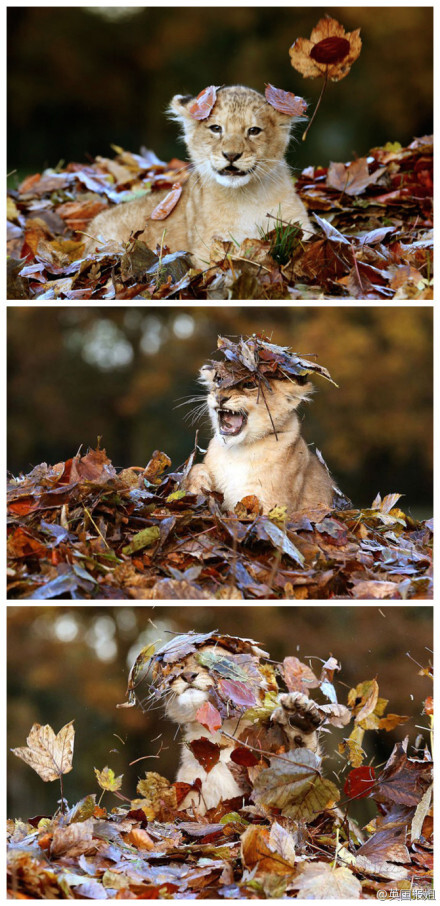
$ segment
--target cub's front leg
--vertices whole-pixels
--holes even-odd
[[[210,491],[214,489],[211,475],[203,462],[193,466],[183,484],[183,488],[187,493],[196,494],[204,493],[202,491]]]
[[[319,756],[320,752],[318,737],[318,731],[323,722],[323,720],[315,703],[302,693],[297,692],[283,693],[278,696],[279,707],[272,713],[271,720],[281,725],[289,739],[292,749],[303,747],[308,748]]]

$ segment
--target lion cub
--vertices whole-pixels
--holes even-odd
[[[200,380],[208,389],[207,406],[215,435],[210,442],[203,463],[193,466],[186,481],[185,489],[190,493],[199,493],[203,491],[220,491],[224,497],[224,507],[231,511],[244,496],[254,495],[259,499],[265,515],[276,505],[286,507],[288,513],[311,510],[318,506],[332,507],[334,489],[330,475],[301,436],[299,419],[296,411],[300,402],[309,398],[313,385],[309,382],[303,383],[290,380],[269,380],[271,392],[262,392],[251,382],[228,388],[217,386],[217,373],[215,367],[203,366],[200,372]]]
[[[193,785],[197,779],[201,782],[200,791],[189,792],[180,807],[184,809],[195,807],[200,815],[218,805],[221,801],[243,795],[246,791],[231,759],[231,754],[240,741],[246,741],[247,733],[253,726],[252,722],[236,715],[223,721],[221,728],[215,732],[211,732],[203,727],[197,718],[197,714],[204,703],[209,701],[221,676],[201,665],[196,656],[192,655],[186,659],[184,672],[171,682],[165,702],[165,715],[181,727],[182,735],[181,759],[176,781]],[[276,726],[287,751],[306,747],[319,756],[318,730],[324,721],[314,702],[300,692],[278,694],[278,705],[271,714],[270,721]],[[220,759],[210,771],[205,770],[192,752],[190,745],[193,741],[206,739],[220,747]],[[231,662],[231,652],[218,645],[205,645],[202,649],[204,657],[212,653],[217,660],[223,656]]]
[[[196,119],[190,112],[195,99],[177,94],[172,100],[168,111],[180,124],[193,168],[178,204],[165,220],[151,220],[151,214],[168,192],[161,191],[115,207],[98,215],[89,226],[88,233],[94,238],[87,244],[86,253],[99,251],[99,240],[128,241],[132,233],[142,231],[139,238],[154,248],[161,240],[165,229],[165,241],[172,251],[183,250],[191,252],[195,266],[202,268],[210,263],[210,248],[215,237],[240,243],[247,238],[257,238],[275,226],[275,218],[287,223],[299,223],[306,235],[312,232],[305,207],[295,192],[290,171],[284,157],[289,140],[294,117],[278,111],[257,91],[241,86],[218,88],[211,112],[202,119]]]

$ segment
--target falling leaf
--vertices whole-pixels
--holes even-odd
[[[33,725],[27,738],[27,747],[16,748],[11,750],[14,754],[32,767],[44,781],[53,781],[72,770],[73,753],[75,733],[72,720],[62,728],[56,736],[50,724],[42,726],[37,723]]]
[[[191,750],[195,758],[208,774],[219,761],[221,749],[217,744],[213,743],[205,737],[201,737],[200,739],[191,740],[188,746]]]
[[[320,683],[310,667],[300,661],[297,657],[291,656],[284,658],[281,670],[283,678],[289,691],[299,691],[307,694],[310,689],[319,687]]]
[[[123,775],[117,777],[112,769],[106,766],[100,771],[94,767],[95,774],[99,785],[103,790],[114,792],[120,789],[122,785]]]
[[[307,102],[303,99],[290,92],[278,89],[269,83],[265,87],[265,96],[268,103],[278,111],[287,115],[296,117],[303,116],[307,108]]]
[[[216,101],[217,90],[216,86],[211,85],[199,93],[192,104],[188,109],[189,114],[196,120],[202,120],[207,118],[211,113]]]
[[[174,183],[171,190],[165,197],[154,209],[150,215],[151,220],[161,221],[166,219],[169,216],[176,206],[184,189],[180,183]]]
[[[375,769],[371,766],[360,766],[352,770],[348,775],[344,785],[344,793],[350,798],[358,799],[366,797],[372,790],[374,786],[375,776]]]
[[[338,81],[348,74],[353,63],[360,55],[362,44],[360,37],[360,29],[346,33],[343,26],[327,15],[320,20],[311,33],[310,39],[298,38],[291,47],[289,51],[292,66],[300,72],[304,77],[311,78],[326,76],[333,81]]]
[[[222,725],[222,721],[219,711],[209,702],[206,700],[196,713],[196,719],[198,722],[212,733],[219,729]]]

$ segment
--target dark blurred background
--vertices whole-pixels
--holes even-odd
[[[388,712],[407,716],[411,719],[391,732],[367,732],[363,741],[368,757],[378,766],[387,759],[395,742],[409,735],[409,753],[419,732],[429,744],[428,721],[422,714],[423,700],[432,693],[432,682],[418,671],[431,661],[432,637],[432,608],[423,606],[253,606],[216,606],[155,607],[133,606],[8,606],[8,762],[9,818],[53,814],[59,795],[59,783],[44,783],[30,768],[9,752],[10,747],[23,746],[33,723],[51,724],[56,733],[69,721],[75,719],[76,738],[73,770],[64,777],[65,794],[71,804],[90,792],[99,792],[93,769],[108,765],[124,777],[122,793],[133,799],[137,780],[151,769],[173,780],[178,762],[178,742],[174,740],[175,726],[162,719],[159,709],[144,715],[138,708],[116,710],[116,704],[124,702],[129,668],[143,646],[161,639],[163,643],[171,637],[168,632],[207,631],[218,629],[229,634],[256,638],[276,661],[292,654],[308,662],[319,676],[323,660],[331,654],[342,662],[341,672],[334,677],[339,702],[346,703],[349,688],[376,676],[380,695],[389,700]],[[346,761],[336,754],[337,744],[348,732],[334,729],[322,739],[327,756],[326,775],[341,771]],[[365,799],[358,809],[354,803],[349,810],[361,820],[367,820],[375,808]],[[158,753],[162,731],[164,748],[159,759],[149,758],[129,767],[130,761]],[[108,792],[103,799],[109,810],[119,802]],[[319,691],[314,697],[322,702]]]
[[[208,85],[242,83],[263,92],[266,81],[305,97],[313,110],[321,88],[322,79],[305,79],[291,67],[288,49],[297,37],[308,37],[321,16],[329,14],[351,31],[360,26],[364,49],[346,79],[328,86],[326,98],[307,142],[294,144],[289,161],[296,167],[349,159],[387,141],[411,142],[412,138],[432,131],[432,9],[427,6],[397,7],[179,7],[49,7],[13,7],[8,9],[8,110],[9,170],[17,170],[16,181],[26,173],[99,154],[110,155],[112,143],[136,152],[144,144],[165,160],[185,152],[177,142],[176,125],[166,121],[165,110],[174,93],[197,93]]]
[[[419,519],[432,516],[432,310],[427,307],[271,307],[224,307],[123,307],[54,307],[8,308],[8,466],[16,475],[43,461],[53,464],[74,455],[81,444],[95,446],[99,435],[115,467],[144,466],[155,449],[166,451],[177,468],[193,449],[196,427],[184,415],[192,406],[177,408],[184,398],[202,392],[196,381],[199,367],[216,352],[217,335],[247,335],[260,330],[270,335],[275,343],[289,346],[303,355],[317,354],[319,363],[328,368],[339,389],[318,376],[313,381],[317,393],[300,411],[305,439],[320,449],[345,493],[359,506],[369,506],[377,493],[399,492],[405,495],[401,505]],[[207,421],[200,424],[199,442],[205,447],[210,437]]]

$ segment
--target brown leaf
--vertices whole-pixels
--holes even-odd
[[[412,806],[417,806],[421,798],[432,781],[432,763],[415,759],[409,759],[406,753],[408,738],[402,743],[397,743],[383,771],[378,779],[374,797],[377,802],[394,803]]]
[[[368,164],[366,158],[360,158],[347,164],[331,162],[328,169],[327,176],[327,185],[339,191],[351,196],[355,196],[362,193],[368,185],[375,184],[380,177],[386,170],[386,168],[379,168],[370,174]]]
[[[311,668],[307,665],[303,663],[295,656],[291,656],[284,659],[281,669],[283,678],[289,691],[299,691],[307,694],[309,690],[320,686],[320,682],[315,675]]]
[[[278,111],[292,117],[298,117],[303,116],[307,108],[307,102],[302,98],[290,92],[278,89],[269,83],[265,87],[265,96],[268,103]]]
[[[193,740],[189,743],[189,747],[197,761],[198,761],[208,774],[219,761],[221,750],[219,746],[213,743],[205,737],[200,737],[202,738]]]
[[[75,732],[72,720],[62,728],[56,736],[50,725],[44,725],[34,724],[27,738],[27,747],[16,748],[11,750],[14,754],[32,767],[44,781],[53,781],[72,770],[72,766]]]
[[[294,886],[299,892],[301,898],[308,899],[333,900],[351,900],[361,898],[362,890],[361,884],[349,868],[345,867],[334,868],[332,864],[321,862],[309,862],[301,866],[300,873],[295,879]]]
[[[241,837],[241,848],[242,860],[246,868],[251,870],[256,868],[258,874],[263,873],[275,874],[279,876],[292,875],[294,871],[294,866],[291,861],[286,860],[277,850],[268,828],[256,825],[249,826]]]

